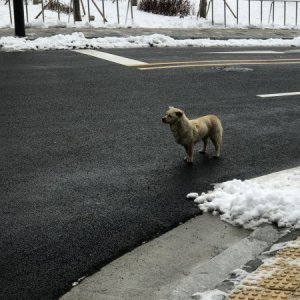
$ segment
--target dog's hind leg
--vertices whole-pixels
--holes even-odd
[[[214,145],[216,153],[214,157],[217,158],[221,157],[220,156],[220,152],[221,148],[222,138],[221,134],[217,134],[210,137],[210,138],[212,142]]]
[[[202,148],[199,152],[203,154],[206,152],[208,140],[208,137],[206,137],[202,139],[203,143],[203,147]]]

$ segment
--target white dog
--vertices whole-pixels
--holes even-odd
[[[183,159],[188,163],[192,163],[193,161],[194,145],[201,140],[203,141],[204,145],[200,152],[205,153],[207,147],[208,137],[214,145],[216,153],[215,157],[219,159],[222,140],[223,128],[220,120],[217,116],[213,115],[209,115],[190,120],[188,119],[183,111],[177,108],[169,107],[169,108],[166,112],[166,114],[162,119],[163,122],[169,124],[174,137],[176,142],[184,147],[186,151],[186,157]]]

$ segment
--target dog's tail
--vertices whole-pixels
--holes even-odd
[[[213,128],[215,129],[215,134],[219,135],[222,139],[223,133],[223,127],[221,121],[217,116],[213,115],[211,119],[214,124]]]
[[[213,127],[214,129],[211,139],[215,147],[216,153],[215,157],[220,157],[220,152],[222,143],[223,135],[223,128],[222,124],[220,120],[217,116],[212,116]]]

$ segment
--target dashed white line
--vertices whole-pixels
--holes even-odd
[[[263,98],[278,97],[291,96],[300,95],[300,92],[291,92],[289,93],[280,93],[272,94],[268,94],[256,95],[259,97]]]
[[[87,55],[112,62],[126,66],[143,65],[147,65],[147,63],[120,56],[111,54],[109,53],[99,51],[88,49],[84,49],[82,50],[73,50],[73,51],[78,53]]]

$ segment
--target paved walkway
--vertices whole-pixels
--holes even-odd
[[[251,300],[249,299],[258,300],[293,300],[300,299],[300,236],[298,239],[288,243],[286,247],[280,250],[276,253],[275,257],[267,261],[256,270],[244,279],[238,287],[234,289],[230,296],[226,299],[231,300]]]
[[[239,29],[219,28],[214,28],[184,29],[172,28],[168,29],[154,28],[120,28],[116,29],[104,28],[33,28],[26,28],[26,34],[28,37],[33,39],[39,37],[47,37],[58,34],[69,34],[80,31],[88,38],[104,37],[111,36],[123,37],[131,36],[148,35],[156,33],[167,35],[177,39],[198,38],[223,39],[265,39],[272,38],[291,39],[300,35],[300,29],[263,29],[257,28]],[[7,36],[14,36],[14,29],[8,28],[0,29],[0,37]]]

